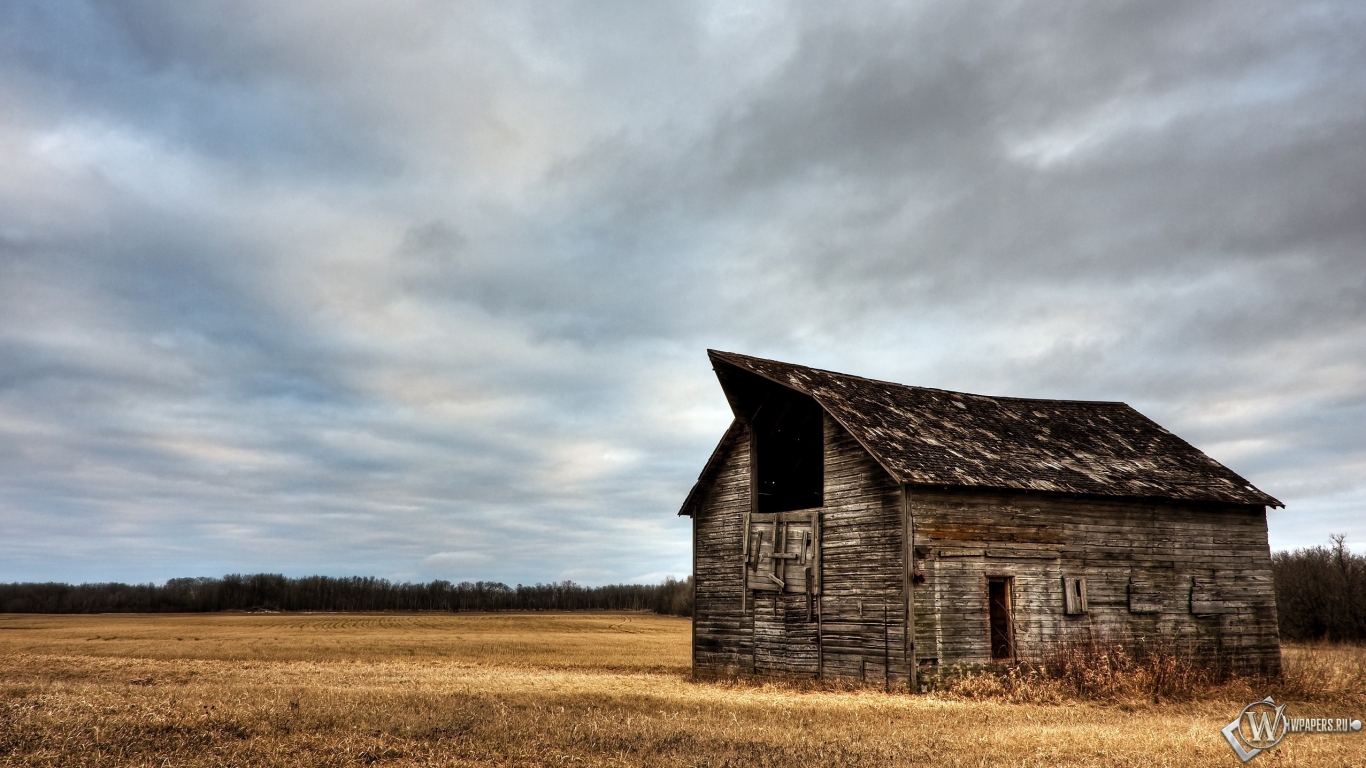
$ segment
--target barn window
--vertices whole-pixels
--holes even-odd
[[[1064,614],[1069,615],[1079,615],[1087,613],[1086,578],[1064,578]]]
[[[822,410],[812,398],[799,396],[771,397],[752,418],[755,442],[757,485],[757,512],[770,513],[816,508],[822,506],[823,486],[823,439]]]

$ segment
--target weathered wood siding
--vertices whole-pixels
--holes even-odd
[[[1205,653],[1226,655],[1234,664],[1269,671],[1280,669],[1265,508],[1235,505],[1111,501],[1016,493],[982,493],[965,490],[913,491],[910,498],[915,522],[915,543],[926,579],[916,588],[917,636],[921,670],[990,662],[986,579],[993,576],[1013,577],[1014,639],[1018,658],[1038,658],[1057,640],[1109,639],[1131,642],[1173,642]],[[1064,615],[1063,584],[1069,578],[1085,578],[1088,610],[1080,615]]]
[[[727,448],[721,469],[694,517],[696,605],[694,623],[694,671],[701,677],[746,673],[786,676],[823,676],[891,684],[904,690],[908,668],[905,651],[902,539],[902,517],[898,487],[862,447],[828,415],[824,417],[825,489],[820,515],[820,595],[816,597],[815,613],[808,621],[807,598],[802,594],[755,590],[742,594],[744,519],[750,504],[750,441],[746,430]]]
[[[694,673],[702,678],[753,672],[753,601],[746,601],[750,611],[742,612],[743,561],[741,556],[744,514],[750,505],[750,438],[748,429],[741,429],[727,447],[723,445],[724,457],[722,467],[694,515],[695,602],[694,617]]]
[[[879,683],[889,682],[894,690],[905,690],[908,668],[905,651],[903,586],[902,517],[899,487],[857,441],[827,414],[825,418],[825,487],[822,514],[822,594],[820,602],[821,665],[825,676]]]

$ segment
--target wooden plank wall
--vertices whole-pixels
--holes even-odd
[[[748,601],[749,611],[742,613],[742,583],[743,575],[742,544],[744,512],[750,507],[750,432],[744,427],[724,450],[723,465],[702,503],[694,514],[695,566],[694,673],[701,678],[753,672],[753,601]]]
[[[695,516],[696,589],[694,671],[700,678],[745,673],[786,676],[827,676],[905,688],[908,676],[904,639],[902,528],[899,488],[885,472],[841,426],[825,415],[825,493],[821,516],[822,594],[816,599],[820,621],[807,621],[805,595],[751,591],[743,614],[741,585],[744,514],[749,505],[749,433],[744,430],[727,450],[722,468]]]
[[[752,593],[754,651],[753,672],[757,674],[796,677],[816,677],[819,669],[817,628],[819,622],[807,620],[806,599],[805,595],[767,591],[756,591]]]
[[[1176,642],[1189,650],[1226,655],[1236,666],[1271,671],[1280,667],[1265,511],[1262,507],[1109,501],[1015,493],[981,493],[962,490],[911,491],[917,550],[924,552],[925,583],[916,587],[917,639],[922,671],[990,662],[986,581],[991,576],[1013,576],[1015,639],[1019,658],[1038,658],[1058,640],[1121,640],[1127,642]],[[1063,615],[1063,578],[1086,578],[1088,613],[1076,616]]]
[[[904,638],[902,519],[899,487],[855,439],[827,414],[825,418],[825,492],[822,520],[822,594],[820,598],[822,662],[825,677],[860,680],[873,684],[889,682],[893,690],[905,690],[908,677]]]

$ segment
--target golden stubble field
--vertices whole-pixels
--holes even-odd
[[[939,765],[1238,766],[1218,732],[1250,699],[1247,685],[1231,685],[1198,701],[1023,704],[964,698],[951,692],[917,696],[744,683],[696,683],[689,680],[689,621],[641,614],[211,614],[205,615],[0,616],[0,765],[295,766],[383,765],[842,766]],[[1300,716],[1366,716],[1366,651],[1361,648],[1287,648],[1288,683],[1268,692],[1291,697],[1291,711]],[[1346,735],[1293,735],[1250,765],[1366,765],[1366,733]]]

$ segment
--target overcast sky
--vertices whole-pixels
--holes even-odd
[[[1287,503],[1269,516],[1273,549],[1322,544],[1333,531],[1366,546],[1366,11],[1362,2],[860,3],[710,2],[85,2],[9,0],[0,17],[0,580],[149,580],[240,572],[595,583],[653,580],[690,571],[689,524],[674,514],[731,417],[704,353],[708,346],[911,384],[997,395],[1125,401]]]

